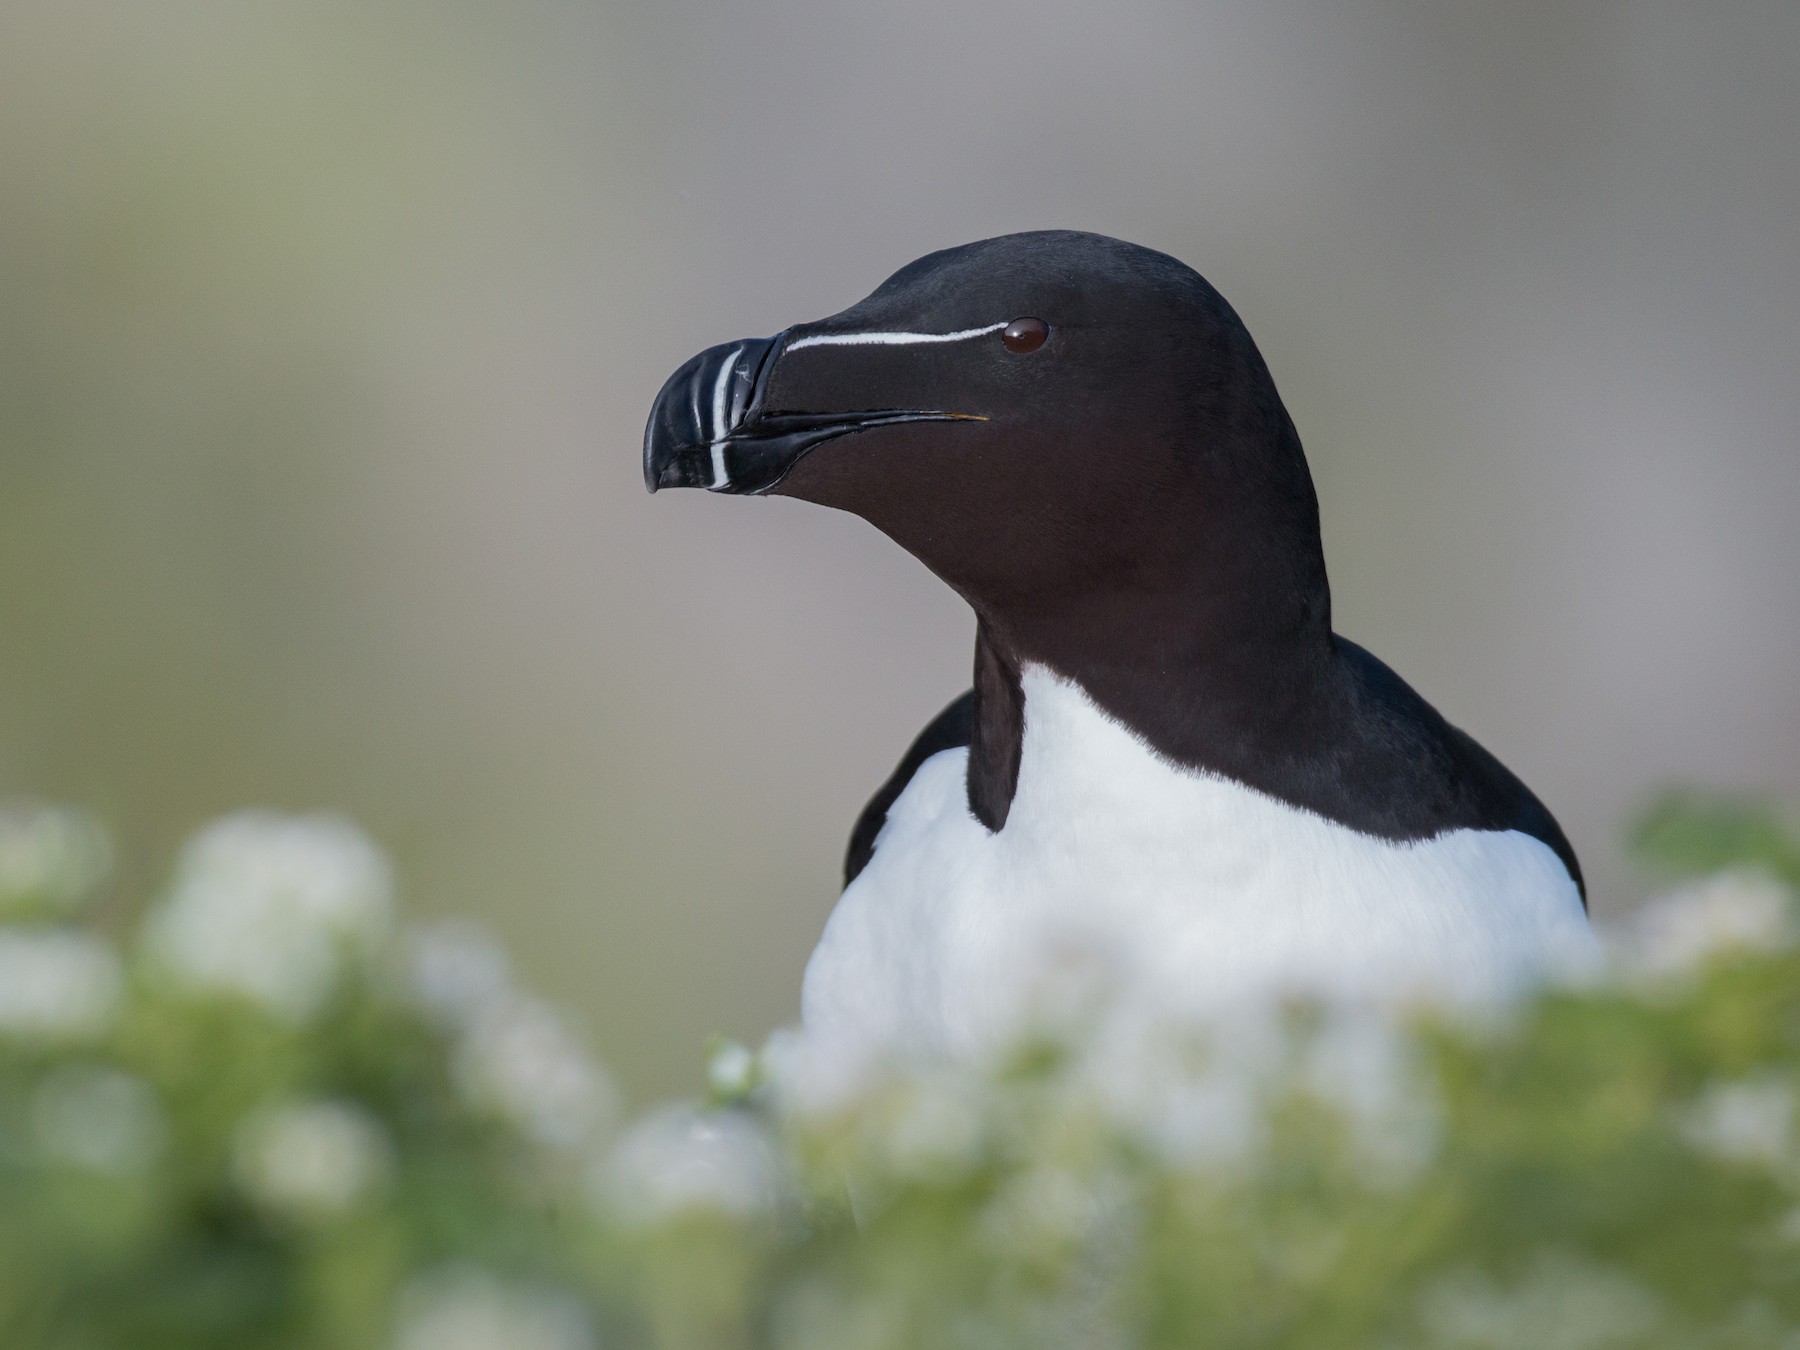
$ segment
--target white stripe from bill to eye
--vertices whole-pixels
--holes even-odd
[[[713,480],[709,487],[716,490],[728,484],[728,474],[724,457],[724,441],[729,429],[726,424],[727,414],[727,396],[729,383],[736,370],[738,359],[742,351],[741,346],[722,364],[713,389],[712,406],[712,435],[710,440]]]
[[[905,345],[962,341],[1000,331],[1008,326],[1009,321],[1001,321],[986,326],[945,333],[899,331],[817,334],[802,337],[787,344],[785,351],[793,351],[812,346],[843,345]]]

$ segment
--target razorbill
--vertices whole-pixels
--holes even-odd
[[[930,723],[854,825],[841,896],[805,972],[801,1009],[806,1030],[904,1049],[966,1051],[1008,1031],[1049,950],[1085,945],[1124,954],[1132,981],[1194,1006],[1273,987],[1336,996],[1484,995],[1592,957],[1579,864],[1558,823],[1517,777],[1367,651],[1333,633],[1316,498],[1298,436],[1256,346],[1234,310],[1200,275],[1170,256],[1093,233],[1050,231],[1003,236],[927,255],[836,316],[702,351],[670,377],[651,411],[642,454],[647,486],[793,496],[855,513],[885,532],[966,599],[978,618],[973,687]]]

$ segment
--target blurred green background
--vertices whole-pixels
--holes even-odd
[[[1529,780],[1570,829],[1604,914],[1635,898],[1616,840],[1645,793],[1670,780],[1800,794],[1800,382],[1794,371],[1800,304],[1800,9],[1789,3],[1156,2],[818,3],[213,4],[14,0],[0,8],[0,791],[93,804],[122,840],[121,907],[206,817],[245,804],[346,810],[396,853],[414,911],[475,913],[497,926],[543,989],[577,1011],[634,1095],[691,1088],[708,1031],[754,1037],[795,1013],[800,969],[832,900],[848,824],[925,719],[965,684],[973,625],[953,596],[869,528],[798,503],[643,495],[637,460],[642,419],[664,374],[699,347],[833,312],[924,251],[1013,228],[1094,228],[1177,253],[1220,286],[1259,338],[1302,433],[1319,483],[1340,629],[1373,648]]]

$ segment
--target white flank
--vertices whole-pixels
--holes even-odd
[[[1179,1016],[1208,1016],[1274,992],[1380,1004],[1496,998],[1546,973],[1589,971],[1599,956],[1574,884],[1550,848],[1524,833],[1461,829],[1415,843],[1395,843],[1338,825],[1221,777],[1175,767],[1098,709],[1078,686],[1030,666],[1024,671],[1025,735],[1017,789],[1004,830],[991,835],[966,808],[966,748],[944,751],[925,762],[889,813],[872,861],[842,896],[806,969],[802,1001],[806,1034],[878,1051],[970,1054],[1004,1041],[1095,962],[1112,971],[1119,985]]]

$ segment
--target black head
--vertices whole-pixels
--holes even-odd
[[[1307,810],[1385,839],[1419,839],[1450,828],[1517,829],[1544,839],[1580,875],[1556,823],[1522,784],[1371,656],[1332,637],[1316,499],[1299,441],[1254,343],[1231,307],[1202,277],[1172,257],[1109,238],[1076,232],[1037,232],[990,239],[920,258],[849,310],[768,338],[713,347],[684,365],[661,391],[645,436],[644,465],[648,487],[701,486],[722,492],[787,494],[857,513],[885,531],[971,601],[979,620],[968,768],[971,811],[992,829],[1002,828],[1019,769],[1023,721],[1019,669],[1033,661],[1079,682],[1101,707],[1172,761],[1227,776]]]
[[[928,255],[895,274],[867,298],[839,314],[763,339],[720,345],[693,358],[668,381],[651,415],[643,451],[647,485],[789,495],[854,512],[882,529],[965,595],[989,624],[1022,639],[1053,611],[1116,610],[1121,595],[1195,598],[1197,588],[1282,628],[1327,624],[1316,503],[1301,448],[1255,345],[1230,306],[1201,276],[1172,257],[1100,235],[1058,231],[1003,236]]]

